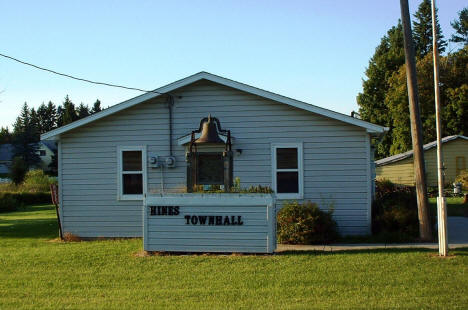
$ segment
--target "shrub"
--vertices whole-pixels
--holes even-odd
[[[21,186],[21,190],[25,192],[45,192],[50,190],[50,185],[56,182],[55,178],[50,177],[45,174],[43,170],[37,169],[35,170],[31,170],[27,172],[24,181]]]
[[[10,169],[10,177],[12,181],[15,185],[18,185],[23,182],[25,176],[28,168],[26,162],[20,157],[15,157],[12,162],[12,165]]]
[[[314,203],[310,202],[306,202],[302,204],[296,201],[285,203],[278,215],[277,226],[278,240],[280,243],[293,244],[320,244],[332,242],[338,238],[337,226],[332,217],[333,209],[327,212],[323,211]]]
[[[28,192],[32,193],[39,192],[46,192],[50,190],[50,184],[57,184],[56,178],[48,176],[41,170],[31,170],[27,172],[23,182],[21,184],[17,185],[13,183],[6,183],[0,184],[0,192]]]
[[[16,211],[23,207],[27,205],[42,204],[48,204],[52,203],[51,201],[51,197],[49,192],[25,193],[18,193],[0,192],[0,212],[9,212]]]
[[[459,174],[455,180],[455,183],[461,183],[464,190],[468,190],[468,171],[464,170],[466,171],[461,172],[460,175]]]
[[[404,186],[398,186],[388,181],[376,181],[376,192],[375,199],[372,206],[372,230],[373,234],[397,234],[413,238],[417,237],[419,233],[419,228],[418,211],[416,193],[414,187]],[[432,226],[435,222],[435,217],[431,216],[431,220]]]

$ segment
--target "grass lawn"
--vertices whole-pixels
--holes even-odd
[[[269,256],[201,255],[137,257],[133,254],[142,249],[142,240],[115,240],[69,243],[47,242],[57,236],[54,209],[50,206],[29,207],[22,212],[0,214],[0,309],[37,309],[41,308],[64,309],[68,308],[79,309],[153,309],[157,308],[178,309],[251,309],[368,308],[465,308],[468,303],[468,249],[453,250],[454,258],[442,259],[432,256],[436,251],[416,249],[363,251],[326,253],[322,252],[289,253]]]
[[[467,216],[468,214],[468,204],[463,204],[464,197],[449,197],[447,199],[446,197],[447,204],[447,208],[448,216]],[[429,203],[432,211],[436,213],[433,214],[437,214],[437,198],[429,198]]]

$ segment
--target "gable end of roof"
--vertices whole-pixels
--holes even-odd
[[[61,134],[123,110],[131,107],[148,100],[167,94],[174,90],[204,79],[216,83],[275,101],[330,118],[360,127],[365,128],[369,134],[381,134],[387,131],[388,128],[377,125],[346,115],[297,100],[258,88],[232,80],[206,72],[200,72],[195,74],[154,90],[153,91],[133,98],[110,107],[104,110],[92,115],[48,132],[41,135],[41,140],[57,139]]]

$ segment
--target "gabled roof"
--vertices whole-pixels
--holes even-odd
[[[375,161],[376,166],[380,166],[396,162],[413,156],[413,152],[412,150],[404,153],[399,154],[388,157]],[[442,143],[446,143],[450,141],[452,141],[459,138],[461,139],[468,140],[468,137],[460,135],[454,135],[450,136],[447,136],[442,139]],[[423,146],[423,150],[426,151],[433,148],[437,146],[437,141],[433,141]]]
[[[41,144],[48,148],[51,152],[55,152],[57,149],[57,145],[55,141],[45,140],[40,141]]]
[[[334,119],[360,127],[364,128],[370,133],[378,134],[387,131],[387,128],[367,122],[336,112],[313,105],[274,93],[251,86],[209,73],[205,72],[200,72],[190,76],[154,90],[153,92],[149,92],[118,104],[99,112],[41,135],[41,140],[55,139],[61,134],[115,113],[131,107],[148,100],[169,93],[174,90],[204,79],[216,83],[279,102],[314,113],[333,119]]]

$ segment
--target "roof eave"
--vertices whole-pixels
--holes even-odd
[[[201,72],[174,82],[160,88],[154,90],[150,93],[146,93],[120,103],[94,114],[41,135],[41,140],[55,140],[60,139],[61,134],[73,129],[110,115],[133,106],[140,103],[157,97],[176,89],[190,84],[200,80],[205,79],[225,86],[230,87],[269,99],[301,109],[366,129],[369,134],[380,134],[386,132],[387,128],[377,125],[343,114],[300,101],[235,81],[205,72]]]

